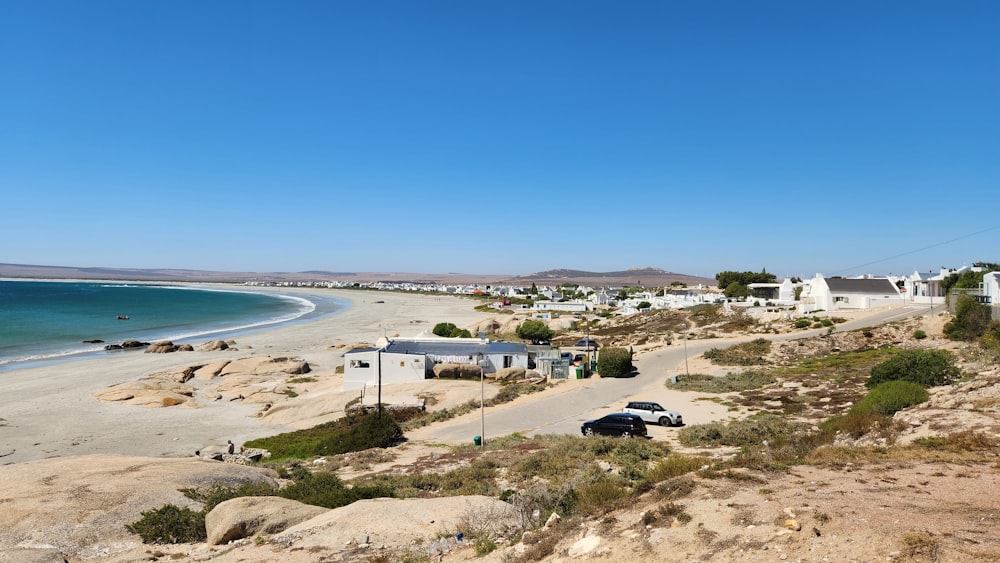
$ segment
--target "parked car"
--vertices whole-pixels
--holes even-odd
[[[679,426],[683,425],[683,419],[679,412],[666,409],[658,403],[654,402],[638,401],[634,401],[628,403],[622,412],[639,416],[645,422],[657,424],[661,426]]]
[[[581,431],[583,435],[588,436],[596,434],[603,435],[628,437],[635,436],[640,436],[644,437],[647,435],[646,426],[642,419],[637,415],[624,413],[613,413],[597,419],[584,422],[581,427]]]
[[[582,339],[576,342],[575,347],[580,348],[584,348],[596,350],[598,349],[598,344],[596,340],[590,339]]]

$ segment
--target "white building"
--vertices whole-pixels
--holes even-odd
[[[352,349],[344,354],[344,390],[354,390],[381,385],[420,381],[433,376],[433,365],[440,363],[452,363],[480,365],[484,374],[494,374],[500,369],[511,367],[528,368],[528,353],[525,344],[502,342],[492,342],[475,338],[427,338],[423,339],[403,339],[389,340],[384,346]]]
[[[888,278],[825,278],[819,273],[816,277],[806,282],[798,304],[799,313],[805,314],[821,310],[830,311],[841,309],[858,309],[865,310],[880,306],[904,303],[901,291]]]

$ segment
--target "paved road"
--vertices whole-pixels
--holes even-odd
[[[531,397],[485,410],[485,417],[478,411],[446,423],[433,425],[408,433],[409,439],[446,443],[471,443],[474,436],[483,435],[487,439],[517,433],[528,436],[544,434],[579,434],[581,422],[609,412],[616,403],[615,411],[628,398],[640,396],[649,400],[658,400],[668,406],[677,403],[669,397],[681,397],[684,392],[668,390],[664,385],[666,378],[683,371],[685,359],[685,346],[683,341],[676,341],[670,347],[638,355],[634,361],[639,373],[631,378],[569,380],[553,389],[546,391],[543,397]],[[848,321],[836,326],[840,332],[873,326],[911,316],[930,313],[927,306],[905,306],[878,311],[859,319]],[[781,341],[814,336],[828,332],[825,328],[778,335],[754,335],[726,341],[726,345],[762,337],[777,341]],[[720,340],[696,340],[686,342],[686,354],[688,358],[696,357],[711,348],[720,346]],[[692,419],[682,411],[686,424],[699,424],[707,421]],[[650,434],[656,437],[669,429],[650,428]],[[725,408],[719,407],[712,415],[724,418]]]

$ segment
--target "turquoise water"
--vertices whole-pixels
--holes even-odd
[[[176,342],[245,330],[334,311],[340,306],[336,301],[287,295],[274,292],[257,292],[197,287],[106,282],[0,281],[0,370],[34,361],[52,360],[89,352],[102,352],[106,344],[118,344],[129,339],[151,342],[168,339]],[[84,343],[88,340],[102,340],[102,343]]]

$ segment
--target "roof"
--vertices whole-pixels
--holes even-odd
[[[832,293],[884,294],[898,294],[897,288],[887,278],[869,278],[859,279],[837,278],[826,278],[825,281]]]
[[[449,355],[473,355],[481,353],[486,354],[527,354],[527,349],[524,344],[505,342],[484,342],[454,341],[450,339],[443,339],[439,340],[414,341],[406,340],[392,340],[385,349],[386,352],[408,354]]]

